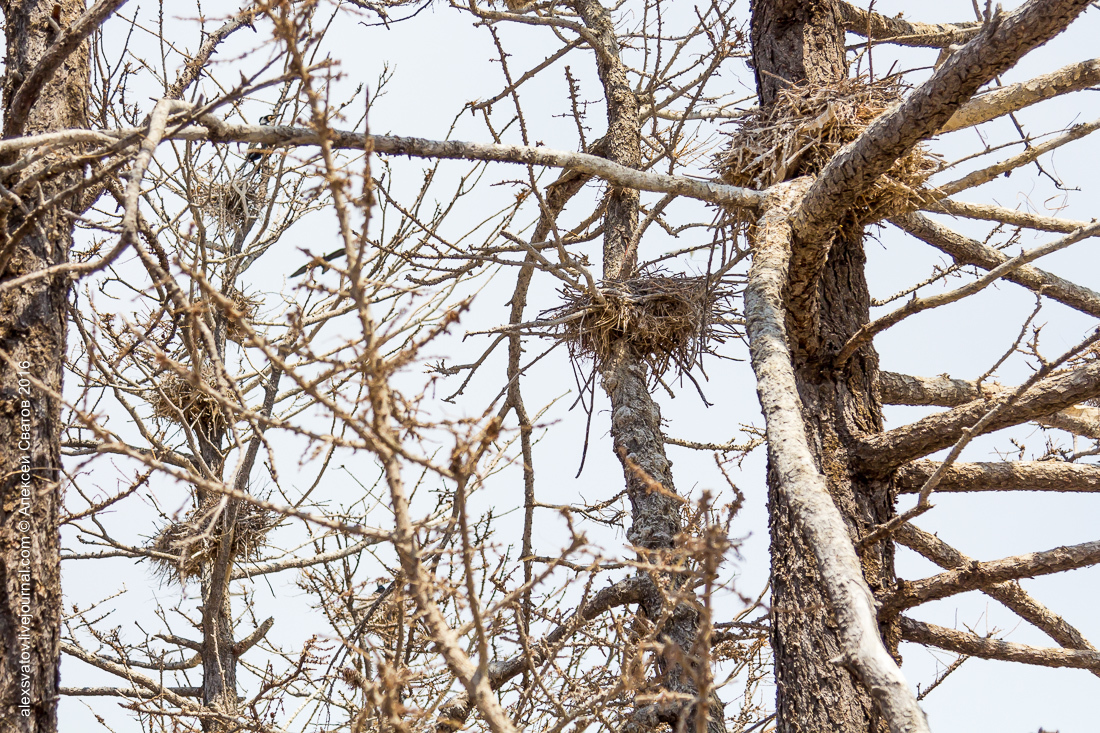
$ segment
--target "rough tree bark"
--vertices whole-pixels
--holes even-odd
[[[610,400],[612,445],[623,467],[627,492],[632,508],[632,523],[626,537],[641,551],[643,560],[659,560],[659,552],[674,549],[676,535],[681,532],[681,500],[677,497],[669,460],[665,454],[660,409],[650,394],[643,355],[635,354],[627,338],[616,340],[599,366],[602,385]],[[575,7],[587,27],[597,35],[601,47],[596,54],[597,68],[606,97],[608,124],[606,157],[613,162],[633,169],[641,166],[639,104],[619,55],[619,44],[610,13],[596,0],[576,0]],[[606,281],[622,281],[636,276],[640,194],[637,189],[615,188],[610,192],[604,221],[603,276]],[[672,610],[659,633],[659,639],[691,657],[695,650],[699,624],[698,612],[684,603]],[[694,697],[701,693],[697,681],[706,671],[676,662],[677,651],[657,656],[663,688]],[[639,730],[653,729],[659,721],[684,727],[699,719],[696,708],[676,703],[642,706],[635,712],[633,722]],[[655,621],[664,615],[665,598],[653,581],[649,583],[640,605],[647,618]],[[715,695],[708,694],[707,733],[725,733],[723,706]]]
[[[55,732],[59,677],[59,639],[61,604],[58,525],[61,489],[59,482],[60,446],[60,394],[65,351],[67,278],[48,278],[0,292],[0,463],[3,467],[0,502],[0,730],[49,733]],[[4,3],[7,71],[4,87],[4,138],[86,125],[89,73],[87,44],[81,42],[50,75],[41,63],[49,50],[85,11],[81,0],[27,0]],[[67,261],[72,238],[73,221],[64,211],[78,208],[73,199],[30,215],[38,218],[18,242],[9,238],[26,220],[27,210],[16,205],[0,222],[0,262],[7,264],[0,276],[0,286],[17,277]],[[67,169],[43,180],[39,190],[23,192],[26,202],[51,198],[80,179],[80,171]],[[36,88],[23,88],[26,81],[43,75],[47,78]]]
[[[895,492],[890,479],[868,480],[856,472],[845,447],[853,434],[882,431],[881,408],[873,393],[879,362],[872,347],[864,347],[837,372],[827,367],[829,353],[835,353],[869,318],[869,296],[864,273],[865,259],[861,229],[847,228],[835,236],[817,296],[820,309],[811,351],[792,343],[795,372],[810,449],[855,543],[872,527],[893,517]],[[832,614],[816,563],[773,469],[769,474],[769,508],[771,528],[773,644],[777,685],[777,723],[779,732],[812,731],[875,731],[887,728],[867,690],[849,670],[833,661],[842,655],[837,626]],[[842,16],[836,2],[801,3],[788,0],[764,0],[754,3],[752,19],[753,57],[761,105],[773,104],[780,89],[787,84],[834,82],[847,76]],[[881,543],[860,553],[864,576],[873,591],[880,591],[894,584],[892,543]],[[894,624],[883,630],[888,649],[896,655],[898,632]]]

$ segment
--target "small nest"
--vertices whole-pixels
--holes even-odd
[[[266,199],[267,179],[258,175],[231,179],[223,182],[209,181],[196,176],[192,194],[192,203],[196,205],[209,220],[216,222],[223,231],[230,225],[240,227],[248,220],[257,216]]]
[[[218,553],[220,533],[224,531],[224,524],[219,522],[227,509],[219,496],[204,500],[181,521],[170,523],[161,529],[149,546],[150,549],[173,558],[156,557],[152,561],[164,576],[184,582],[192,578],[200,577],[204,569],[214,562]],[[237,515],[233,525],[232,558],[236,561],[242,559],[255,559],[264,544],[267,532],[277,524],[277,516],[250,503],[244,502],[237,505]]]
[[[149,396],[155,417],[179,423],[182,417],[189,426],[213,433],[224,431],[229,427],[229,422],[219,401],[207,391],[198,388],[193,381],[194,375],[187,379],[173,371],[163,375]],[[203,372],[203,380],[210,391],[220,392],[215,375],[211,368],[205,368]]]
[[[653,376],[658,378],[674,365],[680,375],[687,373],[710,348],[714,342],[721,343],[734,332],[728,317],[734,293],[731,282],[724,280],[676,275],[646,275],[623,282],[604,283],[599,290],[602,302],[588,293],[562,291],[565,304],[540,314],[540,321],[551,323],[557,337],[567,342],[572,358],[589,357],[601,364],[612,356],[614,344],[624,341],[631,354],[647,361]]]
[[[226,313],[227,318],[226,335],[227,339],[242,345],[247,343],[251,340],[242,324],[254,321],[263,300],[256,296],[248,296],[236,288],[231,288],[227,295],[234,307]]]
[[[773,105],[738,119],[727,150],[718,157],[715,166],[724,181],[733,185],[763,190],[778,182],[804,175],[818,174],[842,147],[859,137],[875,118],[893,106],[902,96],[905,88],[894,79],[869,82],[864,76],[824,86],[801,85],[782,89]],[[919,144],[901,158],[867,190],[862,193],[849,213],[849,223],[860,225],[911,210],[924,200],[924,183],[942,162]]]

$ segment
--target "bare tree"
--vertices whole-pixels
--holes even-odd
[[[915,523],[947,491],[1095,491],[1100,388],[1096,332],[1056,355],[1045,354],[1036,315],[1050,301],[1098,318],[1100,294],[1031,264],[1095,235],[1100,225],[956,197],[1030,166],[1064,191],[1044,156],[1095,131],[1096,122],[1030,135],[1016,113],[1097,83],[1095,60],[1006,87],[999,77],[1075,22],[1091,3],[1037,0],[952,23],[924,24],[831,0],[696,3],[456,2],[444,12],[481,32],[497,73],[481,100],[432,114],[454,119],[444,140],[372,134],[388,96],[411,95],[386,68],[367,84],[344,34],[370,39],[429,21],[427,4],[268,0],[219,18],[162,4],[151,16],[113,2],[5,5],[8,59],[0,169],[0,357],[6,398],[0,728],[55,731],[57,696],[84,700],[108,729],[121,709],[143,731],[425,730],[924,731],[930,728],[901,666],[902,641],[957,653],[932,688],[971,657],[1100,671],[1100,657],[1080,631],[1023,590],[1017,580],[1098,564],[1096,541],[980,563]],[[1036,305],[1008,350],[985,356],[977,380],[882,372],[875,338],[919,313],[966,305],[1001,280],[1028,290]],[[706,401],[734,358],[750,358],[764,424],[689,441],[661,417],[661,395]],[[1038,648],[920,621],[911,609],[970,591],[984,592],[1057,643]],[[886,226],[944,253],[946,261],[890,299],[872,299],[866,242]],[[764,590],[734,583],[739,542],[729,527],[746,500],[732,478],[767,486],[771,574]],[[598,496],[569,481],[540,440],[580,423],[575,462],[600,475]],[[113,582],[61,599],[61,560],[69,580],[133,575],[159,585],[149,607]],[[953,155],[945,134],[1008,118],[1017,137]],[[894,548],[906,546],[944,569],[927,579],[899,579]],[[1005,430],[1015,455],[998,462],[968,462],[980,436]],[[884,404],[948,407],[886,430]],[[1040,424],[1048,443],[1029,456],[1012,427]],[[755,449],[767,448],[767,478],[739,470]],[[1016,387],[991,381],[1007,363],[1031,371]],[[912,48],[884,75],[882,45]],[[1050,233],[1040,245],[1011,254],[1024,232]],[[755,77],[740,96],[735,75],[748,61]],[[672,473],[669,444],[694,452]],[[543,57],[520,71],[521,47]]]

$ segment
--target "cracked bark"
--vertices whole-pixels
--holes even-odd
[[[772,520],[772,641],[777,680],[777,724],[780,731],[860,731],[889,729],[893,731],[927,731],[926,721],[880,634],[871,590],[865,577],[875,556],[858,557],[853,544],[851,486],[821,472],[822,455],[811,446],[823,427],[802,405],[794,360],[789,349],[783,288],[790,258],[790,213],[809,182],[803,179],[777,188],[756,227],[753,263],[746,292],[747,329],[760,400],[766,420],[769,451],[769,508]],[[858,675],[861,685],[836,662],[842,661]]]
[[[984,84],[1013,66],[1023,55],[1054,37],[1089,6],[1089,0],[1032,0],[1008,15],[995,14],[972,40],[950,56],[927,81],[908,94],[899,105],[879,116],[857,139],[839,151],[822,170],[795,215],[793,226],[798,242],[793,249],[790,283],[794,338],[813,352],[820,347],[815,338],[817,295],[833,236],[841,219],[836,215],[854,204],[856,198],[916,144],[936,133],[962,105]],[[764,71],[754,50],[758,77]]]
[[[58,665],[61,603],[58,524],[60,501],[60,403],[50,395],[60,393],[66,341],[65,318],[68,280],[50,277],[0,294],[0,463],[4,468],[0,489],[0,730],[24,733],[55,732],[59,677]],[[25,1],[21,3],[5,2],[6,71],[4,93],[6,134],[34,134],[86,125],[89,76],[87,43],[82,44],[31,94],[21,94],[18,79],[29,79],[57,38],[47,19],[58,9],[62,27],[72,24],[85,10],[80,0]],[[64,217],[58,207],[43,215],[23,240],[11,243],[5,234],[0,248],[13,254],[0,282],[66,262],[72,241],[72,220]],[[79,180],[79,173],[65,173],[43,183],[41,193],[46,199]],[[17,208],[0,220],[0,226],[10,234],[24,221]],[[20,114],[11,114],[16,98],[25,107]],[[66,207],[77,209],[75,199]]]

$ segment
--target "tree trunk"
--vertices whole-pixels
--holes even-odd
[[[58,524],[60,508],[60,395],[66,340],[67,278],[44,278],[0,294],[0,463],[3,467],[0,504],[0,730],[42,733],[55,731],[59,680],[59,642],[61,603]],[[7,74],[4,87],[4,137],[39,133],[57,129],[86,126],[89,73],[87,43],[81,45],[28,99],[34,102],[25,113],[12,110],[18,91],[59,33],[85,11],[79,0],[4,2]],[[74,223],[62,212],[78,208],[74,200],[48,209],[18,242],[9,237],[26,220],[19,206],[0,216],[0,262],[5,262],[0,283],[68,261]],[[64,172],[43,180],[39,190],[21,192],[26,208],[32,211],[39,196],[47,199],[79,180],[80,172]]]
[[[632,508],[632,523],[626,537],[642,552],[642,560],[660,561],[660,552],[673,549],[675,536],[682,530],[681,502],[676,498],[670,463],[665,453],[659,406],[649,393],[645,362],[624,337],[612,344],[600,365],[601,383],[611,402],[613,448],[623,467],[627,492]],[[596,33],[604,53],[596,53],[597,68],[606,97],[608,122],[606,158],[633,169],[641,166],[639,104],[620,58],[620,48],[609,12],[596,0],[575,0],[574,6],[587,27]],[[603,277],[606,281],[624,281],[636,276],[640,193],[634,189],[613,188],[604,218]],[[662,641],[682,650],[688,659],[694,654],[699,623],[698,613],[686,604],[680,604],[669,614],[658,634]],[[632,724],[635,729],[652,730],[659,721],[686,728],[701,719],[696,705],[644,705],[635,711]],[[696,681],[705,671],[680,665],[674,653],[658,655],[659,683],[668,690],[694,696],[700,692]],[[662,618],[666,601],[655,583],[650,582],[641,607],[647,618],[655,620]],[[715,695],[707,695],[707,733],[725,733],[723,706]],[[654,491],[653,482],[659,483],[664,489]]]
[[[882,431],[881,407],[872,392],[878,370],[878,355],[867,345],[839,370],[832,367],[831,358],[868,319],[869,305],[862,229],[849,227],[835,235],[818,295],[821,310],[810,345],[791,343],[807,438],[819,468],[855,542],[872,527],[893,517],[895,494],[891,481],[869,480],[857,474],[847,447],[853,435]],[[772,472],[768,475],[772,570],[772,637],[777,685],[777,730],[784,733],[825,731],[851,733],[887,730],[868,692],[850,671],[834,662],[841,650],[836,627],[811,549],[807,545]],[[752,22],[753,56],[761,105],[771,105],[784,84],[829,83],[847,76],[843,31],[836,2],[803,3],[786,0],[765,0],[754,3]],[[864,575],[874,592],[894,584],[892,543],[885,542],[861,553]],[[886,632],[887,648],[896,655],[897,632],[893,625]]]
[[[235,715],[238,711],[236,675],[237,656],[234,648],[235,644],[230,592],[230,581],[234,557],[235,527],[240,505],[239,500],[230,499],[215,524],[219,550],[214,562],[204,570],[202,581],[202,633],[203,702],[207,707],[228,715]],[[203,719],[203,730],[220,732],[230,729],[218,721]]]

